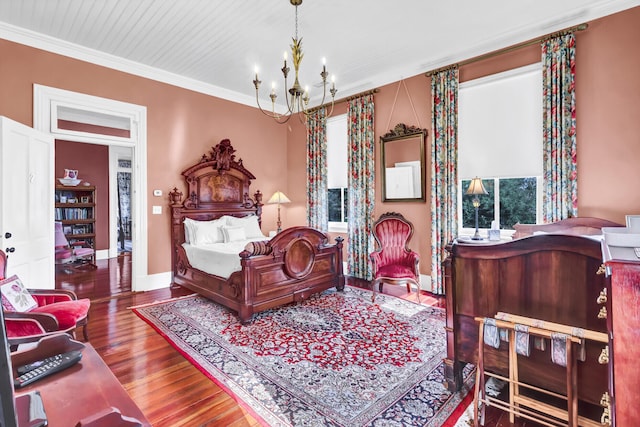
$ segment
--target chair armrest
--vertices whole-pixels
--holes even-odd
[[[381,252],[379,251],[375,251],[369,254],[373,269],[372,270],[373,274],[375,275],[381,262]]]
[[[409,265],[412,265],[415,273],[416,277],[420,277],[419,266],[419,256],[416,252],[409,250],[406,254],[406,259]]]
[[[5,311],[3,312],[5,320],[14,319],[31,319],[38,322],[46,332],[59,331],[59,325],[57,319],[52,314],[44,313],[16,312]]]

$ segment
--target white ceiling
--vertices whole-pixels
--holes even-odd
[[[267,104],[272,80],[280,94],[283,88],[281,68],[284,50],[288,50],[294,33],[295,7],[285,0],[0,0],[0,37],[249,105],[255,106],[254,68],[258,66],[263,83],[261,101]],[[304,58],[300,70],[301,85],[310,85],[313,106],[319,103],[321,59],[326,58],[328,71],[336,77],[339,98],[396,81],[639,5],[640,0],[449,0],[445,1],[411,0],[305,0],[298,8],[299,34],[303,39]]]

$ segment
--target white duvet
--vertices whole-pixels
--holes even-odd
[[[241,270],[239,253],[243,251],[248,242],[269,240],[266,236],[253,238],[225,243],[213,243],[196,246],[186,243],[181,244],[186,252],[187,257],[191,265],[195,268],[210,274],[222,277],[227,278],[234,272]]]

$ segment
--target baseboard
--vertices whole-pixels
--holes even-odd
[[[421,290],[429,292],[432,292],[432,283],[430,275],[426,275],[422,274],[420,276],[420,286]]]
[[[170,286],[172,280],[172,276],[170,271],[166,272],[160,273],[144,276],[137,281],[135,291],[150,291],[152,290],[166,288]]]
[[[110,254],[108,249],[103,249],[105,250],[98,250],[95,252],[96,256],[96,260],[102,260],[110,258]]]

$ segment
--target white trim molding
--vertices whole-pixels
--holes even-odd
[[[143,106],[40,85],[34,83],[34,128],[57,138],[76,142],[125,147],[133,149],[132,192],[132,291],[137,291],[145,283],[148,272],[147,189],[147,109]],[[110,138],[106,136],[60,129],[57,125],[57,119],[60,108],[68,108],[81,115],[111,117],[118,121],[129,122],[130,138],[114,137]],[[110,222],[110,235],[115,226],[115,217]],[[97,258],[104,256],[103,250]]]

